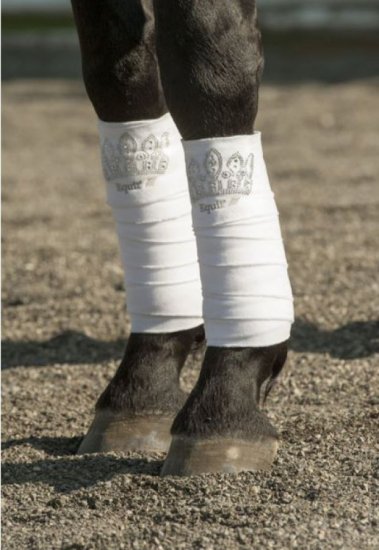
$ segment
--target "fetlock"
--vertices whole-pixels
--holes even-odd
[[[277,433],[260,407],[262,387],[268,388],[283,366],[286,355],[286,344],[282,344],[265,348],[245,349],[208,347],[198,382],[183,407],[175,418],[172,428],[172,435],[184,434],[203,438],[224,436],[244,439],[264,435],[277,437]]]
[[[116,373],[98,400],[96,410],[108,409],[116,413],[139,414],[143,413],[156,414],[167,414],[178,411],[185,401],[186,395],[180,388],[179,379],[181,370],[191,350],[204,339],[204,331],[202,326],[189,330],[168,334],[146,334],[132,333],[129,338],[123,359]]]

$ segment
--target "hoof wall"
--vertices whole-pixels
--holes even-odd
[[[123,417],[107,411],[101,411],[96,413],[94,420],[87,434],[82,441],[78,450],[77,454],[82,454],[104,452],[126,452],[133,451],[156,452],[167,452],[171,441],[170,430],[173,418],[151,415],[145,416]]]
[[[238,473],[242,471],[257,471],[270,469],[277,452],[278,442],[275,438],[260,438],[254,441],[245,441],[229,438],[219,438],[205,440],[179,436],[174,436],[166,459],[161,472],[162,476],[174,475],[179,476],[187,476],[208,473]]]

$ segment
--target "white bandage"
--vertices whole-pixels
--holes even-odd
[[[193,207],[193,221],[197,242],[204,302],[203,313],[208,345],[226,347],[257,347],[273,345],[288,339],[293,318],[293,304],[291,288],[287,272],[287,263],[281,235],[277,209],[268,178],[262,151],[260,133],[251,135],[188,141],[183,142],[186,157],[187,173]]]
[[[184,156],[179,134],[171,117],[168,113],[159,119],[124,123],[108,123],[99,121],[99,128],[103,169],[107,185],[107,198],[115,219],[125,274],[125,283],[127,298],[127,308],[131,319],[132,331],[152,333],[171,332],[188,329],[202,324],[202,298],[196,244],[192,226],[191,207],[185,168]]]

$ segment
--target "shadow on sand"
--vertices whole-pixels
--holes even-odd
[[[52,437],[46,436],[40,437],[32,436],[18,439],[10,439],[2,443],[2,450],[6,450],[14,447],[23,446],[30,446],[38,450],[40,450],[52,456],[68,456],[75,455],[82,439],[82,436],[72,437]]]
[[[113,341],[104,341],[91,338],[81,332],[75,331],[67,330],[46,341],[24,341],[2,340],[2,369],[20,366],[44,366],[58,364],[78,364],[99,363],[111,360],[117,360],[122,358],[126,343],[126,339],[120,339]]]
[[[44,483],[53,487],[57,492],[65,493],[93,486],[100,482],[110,481],[114,476],[121,474],[147,475],[158,476],[163,462],[157,459],[119,457],[98,454],[100,455],[86,455],[76,458],[48,459],[31,462],[3,463],[2,470],[2,481],[3,485],[34,483]]]
[[[379,353],[379,320],[375,321],[357,321],[346,324],[334,330],[325,330],[321,329],[314,324],[299,318],[294,322],[290,344],[290,348],[296,352],[315,353],[328,353],[331,357],[348,360],[363,358]]]
[[[44,366],[58,364],[80,364],[97,363],[121,359],[126,342],[122,339],[114,341],[104,341],[91,338],[80,332],[74,331],[66,331],[46,341],[21,341],[3,340],[2,345],[2,369],[21,366]],[[316,325],[299,318],[295,321],[289,348],[297,352],[314,353],[328,353],[331,357],[343,359],[356,359],[368,357],[379,352],[379,321],[360,321],[352,322],[330,331],[321,329]]]

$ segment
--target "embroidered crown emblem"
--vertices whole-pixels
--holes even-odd
[[[126,176],[147,178],[148,180],[157,178],[157,176],[165,173],[169,164],[169,157],[162,151],[169,146],[169,134],[166,132],[159,138],[152,134],[147,137],[140,143],[128,133],[124,133],[116,143],[108,139],[105,140],[102,147],[102,162],[104,174],[107,180],[112,180]]]
[[[187,165],[187,173],[190,186],[190,192],[192,201],[196,201],[202,198],[224,195],[249,195],[252,189],[253,179],[254,157],[251,153],[245,159],[238,151],[225,161],[219,151],[213,148],[206,155],[203,164],[194,159],[190,160]]]

